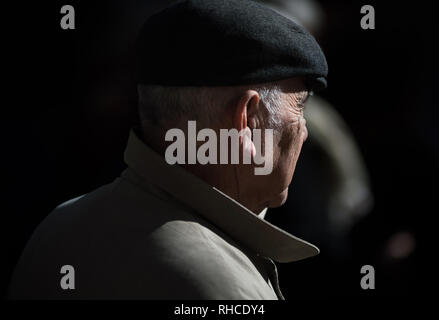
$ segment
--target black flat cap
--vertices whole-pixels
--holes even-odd
[[[248,0],[187,0],[178,2],[150,17],[142,27],[137,40],[138,77],[139,83],[169,86],[221,86],[255,84],[275,81],[299,76],[304,77],[310,90],[317,91],[326,87],[327,65],[325,57],[316,41],[304,28],[261,4]]]

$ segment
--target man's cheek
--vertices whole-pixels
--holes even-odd
[[[296,122],[295,124],[291,126],[291,130],[289,132],[289,142],[290,140],[289,148],[291,153],[295,154],[301,146],[303,137],[303,131],[301,127],[299,122]]]

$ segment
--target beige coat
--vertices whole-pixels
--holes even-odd
[[[10,297],[16,299],[232,299],[283,299],[278,283],[276,267],[273,261],[286,262],[299,260],[319,254],[316,247],[291,235],[267,222],[218,190],[210,186],[177,165],[172,166],[140,140],[135,128],[131,131],[124,158],[128,168],[114,181],[80,197],[68,201],[57,207],[38,227],[29,241],[16,268],[10,287]],[[63,289],[60,284],[67,273],[60,273],[63,265],[71,265],[74,270],[74,289]]]

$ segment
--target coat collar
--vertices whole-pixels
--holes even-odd
[[[164,158],[147,146],[139,137],[138,128],[135,127],[131,129],[124,155],[125,163],[139,176],[148,183],[152,184],[193,209],[201,216],[220,229],[236,241],[262,256],[280,262],[290,262],[304,259],[318,254],[319,250],[316,246],[296,237],[277,227],[255,214],[233,199],[177,165],[170,165],[165,162]]]

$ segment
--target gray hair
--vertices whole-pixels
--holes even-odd
[[[278,128],[280,125],[279,113],[280,109],[281,93],[280,87],[272,83],[265,85],[260,85],[241,87],[168,87],[153,85],[138,85],[139,103],[139,111],[141,123],[146,123],[163,128],[171,126],[177,127],[190,120],[196,120],[201,126],[210,127],[219,123],[236,96],[238,90],[249,89],[257,91],[260,97],[262,104],[265,108],[267,119],[267,126],[270,128]]]

